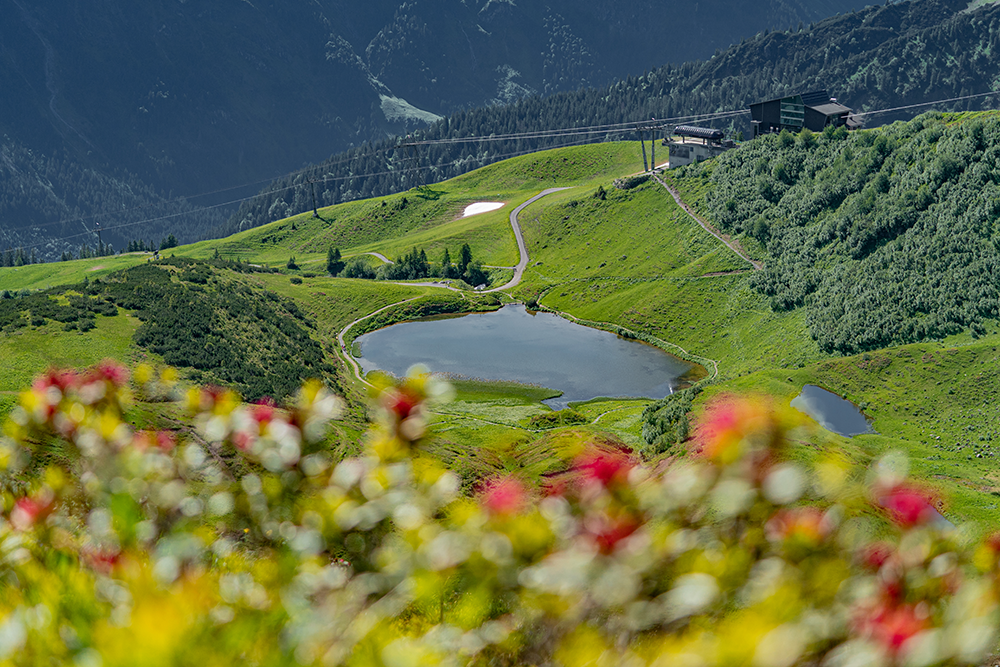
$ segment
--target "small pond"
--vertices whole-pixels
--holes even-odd
[[[803,387],[802,392],[791,401],[791,406],[815,419],[821,426],[840,435],[849,436],[875,432],[871,425],[857,406],[835,394],[817,386],[808,384]]]
[[[527,311],[524,306],[511,305],[494,312],[401,323],[360,336],[357,340],[363,356],[358,360],[364,371],[381,370],[401,377],[412,364],[420,363],[437,372],[467,377],[534,384],[562,391],[564,395],[544,402],[556,409],[565,408],[569,402],[602,397],[632,397],[663,398],[681,383],[681,376],[702,369],[647,344],[621,338],[612,333],[576,324],[553,314]]]

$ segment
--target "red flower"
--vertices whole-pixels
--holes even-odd
[[[931,503],[931,497],[929,493],[915,487],[901,484],[892,488],[878,499],[880,504],[887,509],[894,520],[904,528],[909,528],[927,523],[935,517],[936,511]]]
[[[587,517],[584,523],[586,532],[592,537],[602,553],[609,554],[613,552],[619,542],[632,535],[640,527],[640,522],[634,517],[630,515],[623,515],[612,517],[605,515]]]
[[[383,403],[388,410],[395,414],[399,420],[403,420],[410,416],[421,403],[423,399],[405,388],[387,391],[383,395]]]
[[[253,445],[256,440],[256,436],[244,431],[238,431],[233,433],[232,437],[232,441],[235,447],[244,452],[249,452],[252,448]]]
[[[815,546],[821,543],[830,533],[832,527],[822,511],[813,507],[803,507],[794,509],[788,509],[777,512],[766,525],[768,537],[774,540],[793,540],[798,543],[805,545]]]
[[[61,369],[51,368],[44,374],[36,378],[32,386],[35,391],[43,392],[50,387],[55,387],[65,394],[67,390],[75,388],[79,385],[80,379],[75,371],[68,369]]]
[[[97,380],[108,382],[118,388],[123,387],[128,381],[129,374],[127,368],[110,359],[105,359],[93,367],[88,374],[88,383]]]
[[[856,624],[856,630],[873,638],[895,655],[906,641],[930,626],[929,620],[925,611],[921,605],[901,605],[897,606],[881,606],[874,609]]]
[[[694,435],[696,451],[706,458],[719,463],[730,464],[740,459],[744,452],[744,441],[752,439],[766,445],[769,450],[781,444],[785,426],[771,403],[765,399],[727,396],[716,399],[706,410],[700,419]]]
[[[480,501],[490,514],[496,516],[510,516],[518,513],[528,504],[528,491],[521,481],[514,477],[506,477],[493,482],[482,495]]]
[[[82,560],[92,569],[103,574],[110,574],[121,559],[121,550],[110,548],[103,548],[99,549],[87,548],[81,554]]]
[[[627,457],[621,453],[608,451],[595,448],[579,456],[575,462],[574,469],[580,473],[581,479],[587,482],[595,482],[606,488],[626,482],[629,472],[633,466]]]
[[[864,547],[859,554],[860,560],[863,566],[873,571],[877,571],[891,558],[894,553],[894,549],[890,544],[883,542],[875,542]]]
[[[270,398],[265,398],[256,402],[251,408],[251,417],[260,425],[265,425],[273,419],[275,411],[275,402]]]
[[[200,399],[200,405],[203,410],[208,410],[214,407],[225,393],[225,389],[215,385],[206,385],[201,388]]]
[[[50,515],[54,506],[54,495],[49,489],[29,497],[22,497],[15,502],[10,514],[10,521],[17,530],[27,530]]]
[[[176,445],[176,434],[171,431],[158,431],[156,434],[156,446],[164,452],[169,452],[173,450]]]

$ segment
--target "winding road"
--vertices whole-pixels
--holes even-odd
[[[424,295],[421,295],[390,304],[351,322],[338,333],[338,341],[341,352],[345,359],[352,368],[357,379],[369,386],[372,386],[362,377],[360,367],[351,354],[346,348],[344,337],[348,331],[357,324],[378,314],[390,308],[421,298]]]
[[[490,293],[512,288],[519,284],[529,261],[529,257],[518,220],[518,216],[523,209],[538,200],[550,194],[568,189],[570,187],[558,187],[544,190],[518,206],[511,212],[509,217],[518,247],[520,260],[514,270],[514,276],[507,284],[488,290],[484,290],[480,293]]]
[[[529,261],[529,257],[518,220],[519,213],[525,208],[536,201],[550,194],[571,188],[567,187],[556,187],[547,189],[525,201],[512,211],[509,218],[517,242],[520,260],[514,270],[514,277],[505,285],[485,291],[479,293],[495,292],[512,288],[519,284]],[[362,376],[360,367],[351,354],[346,348],[345,337],[349,330],[359,323],[391,308],[422,297],[418,296],[390,304],[351,322],[338,333],[338,341],[341,352],[347,362],[353,369],[357,379],[366,384],[370,385]],[[396,283],[403,285],[437,287],[458,291],[448,285],[430,282],[432,283]],[[373,255],[390,264],[392,262],[377,252],[364,253]]]

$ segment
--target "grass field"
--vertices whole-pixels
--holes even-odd
[[[13,268],[0,268],[0,290],[7,290],[13,292],[24,289],[29,290],[45,289],[56,286],[79,283],[87,279],[93,280],[109,273],[147,261],[152,257],[152,253],[128,253],[123,255],[31,265]]]
[[[14,404],[17,393],[29,387],[33,378],[39,373],[50,367],[81,367],[91,365],[107,358],[132,365],[141,358],[150,356],[137,349],[132,342],[132,337],[139,324],[138,319],[123,313],[113,317],[96,316],[96,328],[86,333],[75,331],[64,331],[59,323],[50,322],[41,328],[21,329],[13,333],[0,335],[0,356],[3,371],[0,375],[0,414],[5,414]]]
[[[475,299],[431,287],[334,278],[322,275],[328,247],[338,246],[346,257],[373,251],[393,257],[419,246],[436,262],[446,247],[454,258],[462,243],[469,243],[478,262],[511,267],[518,259],[507,216],[514,206],[547,187],[574,186],[532,204],[520,217],[531,261],[515,297],[589,320],[618,325],[665,340],[718,362],[719,377],[697,401],[697,406],[724,392],[758,392],[787,404],[807,383],[822,385],[864,407],[879,433],[846,438],[816,428],[795,455],[809,457],[834,449],[862,461],[894,448],[909,453],[916,474],[941,486],[945,493],[943,512],[954,521],[978,520],[983,527],[1000,519],[1000,473],[993,464],[1000,441],[1000,418],[993,407],[1000,398],[1000,336],[994,321],[987,328],[992,334],[976,340],[967,332],[941,342],[899,347],[847,358],[824,354],[807,333],[803,312],[777,313],[749,285],[750,266],[691,220],[660,185],[650,182],[625,192],[613,189],[613,178],[637,171],[640,155],[638,144],[622,143],[552,151],[500,163],[453,180],[385,198],[348,203],[283,220],[227,238],[173,249],[165,253],[204,258],[216,255],[282,267],[293,254],[303,270],[271,274],[233,274],[233,279],[250,282],[297,301],[314,320],[324,347],[332,359],[338,332],[351,322],[385,306],[414,298]],[[563,446],[574,436],[639,445],[645,400],[598,399],[571,406],[589,422],[572,428],[536,429],[530,420],[550,410],[540,402],[554,394],[553,390],[513,384],[456,380],[457,398],[435,416],[439,451],[470,484],[486,475],[512,470],[534,477],[559,468],[573,454]],[[0,336],[0,354],[6,372],[0,380],[0,408],[9,405],[34,374],[52,363],[83,366],[107,356],[131,362],[140,352],[130,343],[138,321],[121,316],[98,319],[96,329],[86,334],[56,330],[55,325]],[[138,254],[0,270],[0,290],[36,289],[94,278],[149,258]],[[704,216],[711,162],[673,181],[692,208]],[[466,204],[501,200],[503,209],[469,218],[459,217]],[[339,434],[342,449],[360,433],[353,422]],[[744,244],[754,257],[761,250]]]
[[[637,142],[621,142],[547,151],[517,158],[485,167],[449,181],[413,189],[405,193],[319,209],[319,219],[308,212],[237,234],[226,239],[200,242],[183,248],[182,253],[194,257],[210,257],[217,251],[224,257],[245,259],[273,266],[284,266],[289,256],[294,255],[298,264],[324,262],[329,247],[338,247],[345,257],[374,250],[392,258],[417,247],[425,249],[432,261],[438,261],[446,246],[454,256],[464,243],[469,243],[475,259],[486,265],[511,266],[517,262],[516,248],[508,220],[510,210],[542,189],[555,186],[576,185],[608,181],[636,170],[641,152]],[[467,218],[460,217],[466,206],[481,201],[504,202],[504,209]]]
[[[746,284],[750,266],[704,230],[680,209],[660,185],[650,182],[626,192],[609,191],[604,201],[595,197],[595,188],[569,190],[542,200],[522,213],[522,226],[531,259],[520,294],[525,300],[539,294],[542,305],[588,320],[613,323],[675,343],[690,352],[716,360],[723,379],[768,367],[797,367],[825,357],[807,334],[801,313],[776,313]]]

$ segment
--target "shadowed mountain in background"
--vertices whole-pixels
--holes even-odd
[[[382,141],[348,152],[296,175],[274,182],[258,197],[246,202],[217,234],[225,235],[310,209],[312,181],[321,205],[385,194],[449,178],[515,154],[578,142],[638,137],[634,131],[497,140],[490,136],[564,128],[596,126],[744,109],[752,102],[792,93],[825,88],[857,112],[881,110],[994,90],[1000,78],[1000,60],[990,56],[1000,48],[1000,6],[991,3],[969,11],[967,0],[910,0],[832,17],[806,28],[758,34],[706,60],[660,67],[639,77],[628,77],[609,86],[523,99],[513,104],[461,111],[412,136],[425,143],[415,148],[400,147],[397,140]],[[996,107],[997,97],[979,97],[936,107],[953,111]],[[870,116],[870,125],[911,117],[927,109],[923,107]],[[715,122],[717,126],[749,135],[749,114]],[[487,137],[483,141],[455,141],[465,137]],[[636,170],[643,165],[637,155]]]
[[[688,2],[561,0],[539,3],[504,0],[372,0],[362,3],[339,0],[225,0],[209,3],[193,0],[147,0],[86,3],[75,0],[0,0],[0,136],[5,152],[0,168],[5,200],[0,202],[0,245],[42,244],[50,228],[82,236],[37,247],[47,257],[74,246],[94,228],[76,218],[100,215],[109,240],[119,245],[157,233],[141,225],[114,230],[132,219],[118,213],[151,204],[147,197],[203,194],[256,182],[255,186],[206,196],[193,203],[208,206],[254,192],[269,179],[353,146],[413,130],[459,110],[514,102],[525,97],[596,86],[667,63],[701,58],[759,31],[808,23],[864,4],[859,0],[763,0],[755,4],[716,0]],[[211,228],[214,214],[174,219],[176,232],[186,241]],[[59,179],[62,170],[91,174],[93,193],[78,193],[79,181]],[[37,160],[56,161],[60,168],[39,169]],[[149,192],[136,199],[128,191],[137,189]]]

